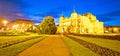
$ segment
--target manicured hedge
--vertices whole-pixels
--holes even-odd
[[[119,40],[120,42],[120,35],[111,36],[107,35],[99,35],[87,34],[73,34],[72,32],[72,35],[79,36],[89,37],[96,38],[102,38],[115,40]]]
[[[15,32],[17,33],[7,32],[0,32],[0,36],[17,36],[26,35],[30,35],[26,33],[27,32],[23,33],[19,33]]]

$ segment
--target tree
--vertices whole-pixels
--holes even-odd
[[[56,28],[55,23],[53,17],[49,16],[48,16],[46,17],[45,17],[41,23],[37,26],[36,31],[41,34],[55,34],[57,30],[57,26]]]

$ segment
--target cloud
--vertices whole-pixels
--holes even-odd
[[[120,17],[106,17],[102,16],[102,17],[97,16],[97,19],[102,22],[104,22],[104,26],[120,26],[120,22],[119,24],[120,18],[119,20]]]
[[[113,17],[116,16],[120,16],[120,10],[116,11],[114,11],[104,14],[98,16],[109,16]]]
[[[39,16],[43,17],[50,16],[55,17],[59,17],[58,13],[59,14],[58,12],[51,11],[46,13],[41,14],[37,14],[34,16]]]
[[[101,16],[97,16],[97,18],[99,21],[106,22],[111,21],[116,19],[117,18],[106,17],[102,16],[101,18]]]
[[[107,26],[120,26],[120,22],[119,24],[120,20],[112,20],[114,21],[105,22],[104,25]],[[113,25],[113,23],[114,23],[114,24]]]
[[[119,11],[114,11],[106,13],[101,15],[97,15],[97,19],[105,23],[103,24],[106,26],[112,25],[110,26],[115,25],[120,25],[118,22],[119,20],[120,22],[120,11],[118,10]]]
[[[51,9],[48,11],[41,14],[39,14],[39,13],[32,16],[29,16],[30,20],[34,21],[36,25],[42,21],[44,17],[48,16],[52,16],[53,17],[56,24],[57,26],[59,23],[59,17],[61,16],[62,12],[66,12],[70,11],[72,7],[68,8],[68,6],[62,6],[55,8]]]
[[[100,21],[104,22],[104,25],[107,26],[120,26],[120,22],[119,24],[120,18],[119,20],[120,16],[114,17],[107,17],[103,16],[101,17],[97,16],[97,19]]]
[[[19,6],[17,4],[9,2],[6,0],[0,0],[0,16],[4,16],[8,18],[8,20],[20,19],[21,18],[26,19],[27,18],[22,11],[19,10]]]
[[[37,16],[29,16],[29,20],[31,20],[36,23],[40,23],[43,19],[43,17]]]
[[[49,10],[48,12],[40,14],[36,14],[35,16],[41,16],[42,17],[51,16],[55,18],[57,18],[61,16],[59,15],[63,13],[61,12],[66,12],[71,11],[71,9],[72,7],[67,8],[69,7],[67,6],[59,6],[61,7],[54,8]]]
[[[23,1],[25,0],[18,0],[20,1],[16,0],[4,0],[5,2],[9,2],[14,4],[18,6],[19,8],[24,7],[29,7],[29,5],[28,4]]]

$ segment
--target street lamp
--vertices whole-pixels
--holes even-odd
[[[5,20],[6,21],[3,21],[4,26],[7,26],[5,25],[9,22]]]
[[[4,20],[3,23],[4,25],[3,30],[5,31],[6,30],[6,26],[8,22],[9,21]]]

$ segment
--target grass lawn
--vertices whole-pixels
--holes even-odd
[[[24,39],[30,37],[39,36],[41,36],[36,34],[32,34],[30,35],[18,36],[0,36],[0,43],[12,41],[17,40]]]
[[[99,55],[93,52],[87,48],[86,48],[75,41],[72,40],[64,36],[62,36],[61,39],[63,40],[70,50],[73,56],[99,56]]]
[[[13,45],[5,48],[1,48],[0,51],[0,56],[14,56],[21,52],[32,45],[38,42],[46,37],[47,36],[43,36],[39,38],[37,38],[23,42],[16,44]]]
[[[96,44],[102,47],[108,48],[118,52],[120,52],[120,41],[116,40],[112,40],[99,38],[93,38],[89,37],[91,38],[87,37],[75,36],[73,37],[75,37],[83,40],[88,42]],[[72,36],[71,34],[70,36]]]

